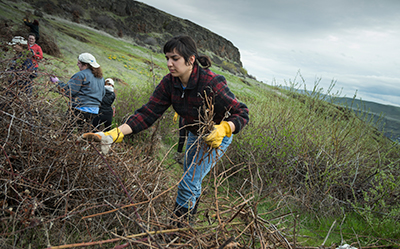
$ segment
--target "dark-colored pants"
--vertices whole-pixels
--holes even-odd
[[[179,117],[179,140],[178,147],[177,151],[180,153],[183,151],[183,147],[185,143],[187,135],[188,135],[188,131],[184,128],[183,127],[183,121],[182,117]]]
[[[68,132],[72,132],[76,127],[78,131],[80,133],[85,132],[89,132],[93,131],[92,121],[94,117],[96,114],[80,111],[80,110],[73,108],[73,110],[67,112],[68,124],[67,130]]]
[[[181,128],[179,131],[179,140],[178,147],[177,151],[180,152],[184,151],[183,150],[183,147],[185,143],[188,131],[187,133],[187,130],[185,128]]]
[[[105,128],[104,127],[104,131],[108,131],[112,129],[111,128],[113,115],[112,113],[110,114],[100,114],[96,116],[93,120],[92,124],[96,129],[100,130],[101,125],[104,124]]]

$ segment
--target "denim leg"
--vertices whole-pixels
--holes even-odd
[[[200,138],[189,132],[187,139],[186,151],[184,159],[184,175],[182,180],[178,186],[178,192],[176,202],[181,206],[192,209],[201,193],[201,184],[203,179],[215,165],[224,154],[232,141],[233,136],[224,138],[219,148],[213,149],[209,152],[210,148],[202,140],[198,141]]]

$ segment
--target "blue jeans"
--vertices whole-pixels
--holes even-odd
[[[176,203],[191,210],[194,206],[201,193],[201,184],[203,179],[215,165],[218,161],[225,153],[228,147],[232,143],[233,136],[224,138],[220,146],[216,149],[211,149],[202,139],[190,132],[188,132],[187,142],[183,168],[184,172],[182,181],[178,184],[178,192],[176,200]]]

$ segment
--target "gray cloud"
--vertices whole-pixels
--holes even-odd
[[[400,1],[394,0],[383,0],[379,1],[371,0],[269,0],[265,1],[251,0],[204,0],[200,2],[192,0],[183,1],[175,0],[145,0],[143,2],[173,15],[190,20],[228,39],[240,50],[243,64],[249,73],[268,84],[275,82],[282,83],[294,78],[299,70],[306,81],[307,85],[311,87],[316,78],[322,78],[320,85],[326,90],[334,78],[337,87],[349,96],[353,96],[354,92],[358,90],[358,97],[367,100],[400,106],[399,96],[400,92],[399,86],[400,76],[399,66],[400,22]]]

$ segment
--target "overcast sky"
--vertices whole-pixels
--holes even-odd
[[[142,0],[141,2],[181,18],[187,19],[216,33],[229,40],[239,49],[243,66],[248,72],[259,80],[270,85],[281,84],[293,80],[299,72],[305,80],[307,89],[311,90],[316,80],[320,79],[319,86],[323,88],[325,93],[332,81],[336,82],[333,92],[342,91],[341,96],[352,97],[357,92],[357,99],[391,105],[400,106],[400,0],[209,0]]]

